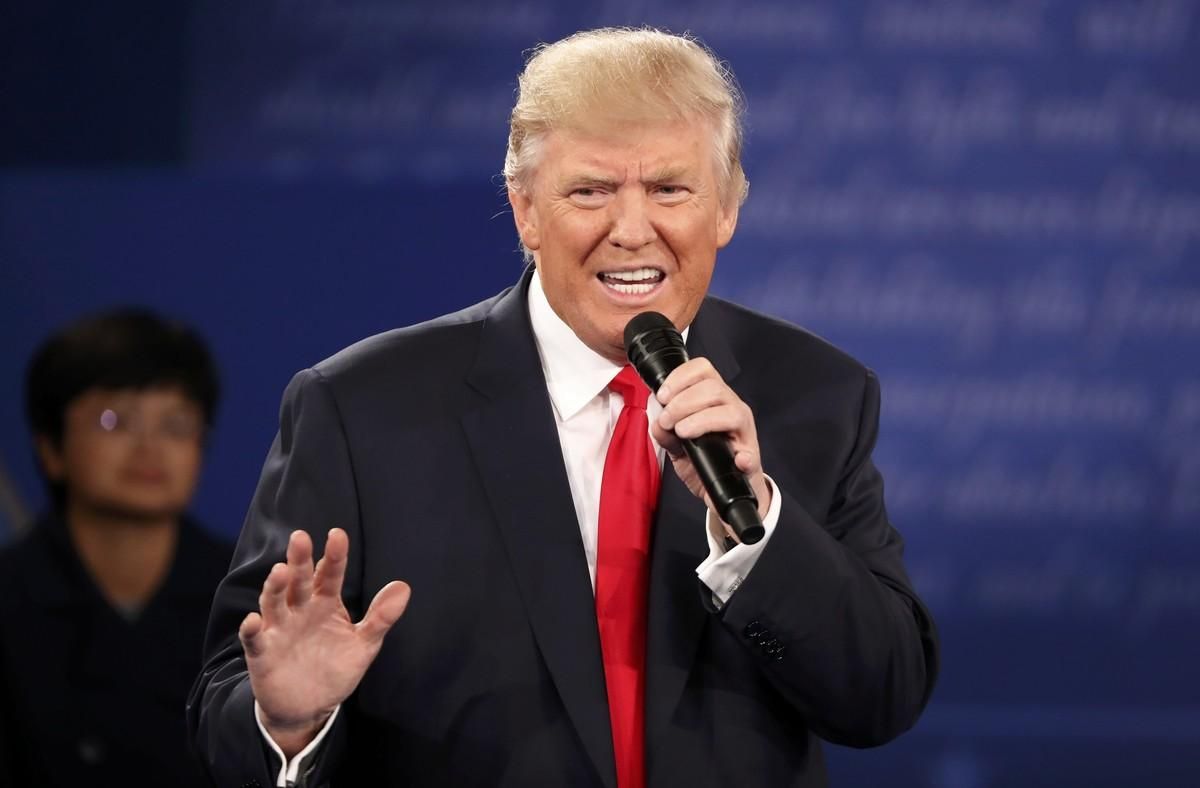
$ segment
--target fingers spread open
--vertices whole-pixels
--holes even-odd
[[[312,594],[313,582],[312,542],[310,537],[304,530],[292,531],[287,548],[287,561],[291,574],[287,600],[289,605],[296,607],[302,606],[308,602]]]
[[[264,625],[268,627],[273,626],[285,619],[287,615],[287,591],[291,573],[289,568],[286,564],[278,563],[273,566],[264,583],[259,599],[259,603]]]
[[[326,542],[324,555],[317,565],[314,578],[314,594],[326,597],[340,597],[346,569],[349,544],[345,531],[339,528],[333,528],[329,532]]]
[[[366,614],[356,628],[370,640],[381,640],[404,612],[411,595],[411,590],[408,584],[401,581],[392,581],[380,589],[373,600]]]

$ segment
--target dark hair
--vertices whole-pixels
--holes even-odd
[[[69,325],[48,338],[36,351],[28,367],[26,379],[26,405],[28,422],[33,435],[44,437],[61,447],[65,412],[73,400],[90,389],[144,389],[165,386],[177,386],[202,409],[206,425],[212,425],[219,394],[219,382],[214,362],[203,340],[190,328],[140,308],[123,308],[87,317]]]

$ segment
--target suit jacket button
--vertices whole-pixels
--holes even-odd
[[[766,631],[759,621],[756,619],[750,621],[743,630],[743,633],[746,638],[753,639],[757,638]]]
[[[777,639],[773,639],[763,645],[763,651],[766,655],[771,656],[781,652],[785,648]]]

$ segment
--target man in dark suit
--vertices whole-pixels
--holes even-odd
[[[606,785],[825,785],[818,737],[856,747],[885,742],[912,726],[932,691],[938,655],[932,620],[905,577],[899,536],[886,520],[880,477],[871,461],[879,408],[878,381],[857,362],[804,331],[706,295],[718,249],[730,241],[746,186],[740,165],[739,100],[728,73],[695,41],[654,31],[603,30],[579,34],[537,51],[522,75],[505,168],[514,218],[531,266],[514,288],[462,312],[368,339],[296,376],[284,396],[280,423],[230,571],[215,600],[204,668],[193,691],[188,717],[200,752],[220,785]],[[711,510],[679,439],[724,432],[757,498],[767,535],[756,545],[739,544]],[[623,379],[623,326],[646,309],[662,312],[685,333],[692,360],[677,368],[649,401]],[[617,483],[641,448],[651,475],[648,485]],[[618,443],[635,451],[613,461]]]

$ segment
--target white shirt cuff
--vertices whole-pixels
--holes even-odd
[[[273,751],[279,758],[282,765],[275,785],[279,788],[285,788],[296,783],[301,765],[307,756],[316,750],[330,729],[340,710],[340,704],[333,712],[312,741],[289,762],[281,749],[271,737],[267,731],[262,721],[260,707],[256,699],[254,706],[255,719],[261,734]]]
[[[708,556],[695,570],[698,577],[712,592],[714,604],[719,608],[723,607],[748,576],[771,537],[778,522],[781,506],[780,494],[773,480],[764,474],[771,496],[771,501],[763,523],[765,532],[763,538],[754,545],[739,544],[727,550],[725,546],[726,531],[722,522],[714,511],[708,510],[706,518],[706,532],[710,551]]]

